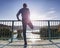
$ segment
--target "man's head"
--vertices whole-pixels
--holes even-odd
[[[25,2],[23,5],[23,8],[26,8],[27,6],[27,4]]]

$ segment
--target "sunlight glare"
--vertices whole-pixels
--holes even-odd
[[[35,38],[34,34],[31,34],[30,39],[33,43],[34,42],[36,41]]]
[[[32,11],[30,18],[32,20],[38,20],[38,16],[37,18],[38,14],[34,12],[34,14]]]

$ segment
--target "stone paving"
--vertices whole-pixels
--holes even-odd
[[[23,40],[18,41],[14,41],[11,43],[9,43],[9,41],[0,40],[0,48],[60,48],[60,39],[56,39],[58,40],[54,40],[48,41],[50,40],[45,40],[33,41],[27,41],[28,43],[27,47],[24,47],[23,43],[24,44]]]

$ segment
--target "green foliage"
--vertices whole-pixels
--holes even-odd
[[[59,33],[58,28],[50,28],[50,35],[51,39],[58,39],[60,36],[60,31]],[[40,35],[41,39],[49,39],[49,36],[48,27],[44,27],[40,29]]]
[[[0,37],[9,38],[11,37],[11,33],[12,33],[9,28],[3,28],[5,27],[1,28],[0,29]]]
[[[41,28],[40,31],[40,35],[41,39],[47,39],[48,37],[48,28]]]

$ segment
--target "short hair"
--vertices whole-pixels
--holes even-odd
[[[27,7],[27,4],[25,3],[24,2],[23,7]]]

